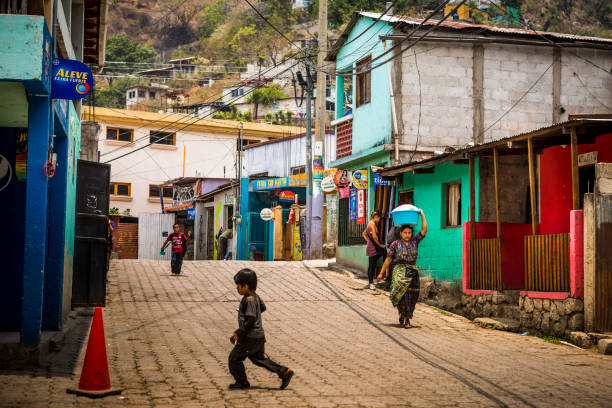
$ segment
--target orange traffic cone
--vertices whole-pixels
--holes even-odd
[[[119,394],[123,391],[119,389],[111,389],[106,349],[102,312],[100,307],[96,307],[92,323],[84,362],[79,384],[78,389],[67,389],[67,393],[94,398],[101,398],[106,396]]]

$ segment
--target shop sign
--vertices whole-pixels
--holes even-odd
[[[53,59],[53,65],[51,91],[51,96],[53,99],[76,100],[84,98],[94,86],[93,77],[91,71],[86,65],[79,61],[75,60],[57,59]]]
[[[362,189],[367,189],[368,183],[368,179],[367,170],[359,170],[353,172],[353,185],[355,188]]]
[[[343,187],[338,189],[339,195],[339,199],[342,199],[349,198],[350,194],[350,187]]]
[[[294,187],[301,187],[306,186],[306,182],[307,180],[306,175],[305,173],[301,173],[301,174],[289,176],[289,186]]]
[[[332,179],[333,179],[335,175],[338,170],[337,168],[332,168],[324,170],[324,178],[327,177],[332,177]]]
[[[302,187],[306,186],[306,174],[302,174],[294,175],[287,177],[276,178],[272,179],[260,180],[253,181],[251,184],[253,190],[265,190],[282,188],[293,187]]]
[[[196,209],[194,207],[190,207],[188,208],[187,209],[187,220],[195,220],[196,213]]]
[[[338,170],[334,175],[334,183],[335,183],[337,187],[342,188],[350,186],[352,179],[352,173],[346,170]]]
[[[578,157],[578,166],[580,167],[594,165],[597,163],[597,151],[587,152],[589,153],[579,154]]]
[[[322,190],[327,193],[332,192],[336,190],[336,186],[332,177],[325,177],[322,181],[321,186]]]
[[[374,184],[377,185],[389,186],[390,185],[390,181],[388,180],[383,180],[379,174],[378,173],[374,173],[373,180],[374,180]]]
[[[350,189],[349,206],[349,219],[352,220],[356,220],[357,218],[357,190],[356,188],[352,188]]]
[[[284,191],[280,193],[279,197],[279,201],[282,202],[294,203],[296,198],[295,193],[294,193],[290,191]]]
[[[224,204],[227,205],[232,205],[234,204],[234,200],[235,198],[234,194],[227,194],[227,192],[224,196]]]
[[[365,223],[365,190],[363,189],[358,189],[357,192],[357,224],[361,225]]]
[[[261,219],[265,221],[269,221],[273,219],[273,212],[272,210],[268,208],[265,208],[261,210],[260,215]]]
[[[322,180],[324,171],[322,156],[318,155],[313,157],[312,172],[313,170],[313,180]]]

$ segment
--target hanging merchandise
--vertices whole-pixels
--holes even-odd
[[[349,219],[352,220],[356,220],[357,218],[357,188],[352,188],[350,189],[349,208]]]
[[[368,175],[367,170],[359,170],[353,172],[353,185],[355,188],[362,189],[367,189],[368,183]]]
[[[360,225],[365,224],[365,190],[363,189],[358,189],[357,192],[357,224]]]
[[[350,194],[350,187],[344,187],[338,189],[339,199],[342,199],[349,198]]]

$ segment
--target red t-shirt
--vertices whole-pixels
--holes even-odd
[[[181,233],[173,233],[168,236],[167,241],[171,241],[172,251],[173,252],[184,252],[186,248],[185,247],[186,242],[188,238],[185,234]]]

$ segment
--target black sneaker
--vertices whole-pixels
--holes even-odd
[[[289,384],[294,374],[294,372],[290,369],[288,368],[282,378],[282,383],[280,387],[280,389],[284,390]]]
[[[247,381],[243,382],[238,382],[229,385],[229,389],[236,390],[250,389],[250,383]]]

